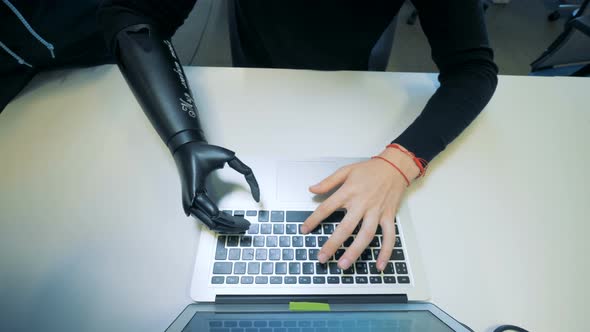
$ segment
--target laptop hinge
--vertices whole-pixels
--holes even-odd
[[[369,303],[407,303],[408,299],[406,294],[378,294],[374,295],[217,295],[214,303],[221,304],[287,304],[290,302],[315,302],[333,304],[361,303],[365,304]]]

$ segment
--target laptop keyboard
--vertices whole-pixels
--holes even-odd
[[[382,319],[376,320],[347,320],[325,319],[299,320],[277,320],[215,320],[209,321],[209,327],[211,332],[291,332],[324,332],[333,331],[338,332],[371,331],[381,332],[382,331],[411,331],[413,326],[411,320]]]
[[[252,221],[250,229],[244,235],[217,235],[217,242],[211,280],[211,284],[222,285],[277,285],[362,284],[409,284],[411,281],[406,260],[405,249],[402,243],[397,222],[395,226],[397,236],[390,260],[382,273],[376,266],[376,260],[379,254],[383,231],[378,227],[376,234],[368,247],[351,267],[345,270],[338,268],[337,261],[352,243],[360,227],[360,224],[326,264],[320,264],[317,260],[318,251],[328,239],[344,216],[344,211],[337,211],[325,220],[315,229],[306,236],[301,233],[301,225],[313,211],[262,211],[227,210],[223,212],[239,216],[243,216]]]

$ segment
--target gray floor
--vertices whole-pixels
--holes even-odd
[[[495,52],[495,58],[501,74],[520,75],[527,75],[530,70],[529,64],[563,31],[564,19],[549,23],[546,18],[548,12],[542,0],[513,0],[507,5],[494,5],[485,13],[490,39]],[[205,66],[231,66],[231,56],[227,20],[227,0],[199,0],[184,25],[177,32],[173,40],[183,64]],[[405,22],[412,9],[407,3],[401,10],[392,51],[388,66],[388,71],[417,72],[436,72],[436,68],[430,57],[430,49],[419,23],[408,26]]]

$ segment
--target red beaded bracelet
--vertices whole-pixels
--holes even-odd
[[[398,144],[390,144],[385,147],[388,148],[392,148],[396,149],[409,156],[414,162],[419,169],[420,171],[418,177],[420,177],[424,176],[428,166],[428,162],[425,160],[421,158],[416,157],[413,153],[405,149]]]
[[[402,175],[406,182],[408,187],[410,186],[410,182],[407,176],[403,173],[401,169],[392,162],[380,156],[374,156],[370,159],[379,159],[384,161],[391,165],[394,168]]]

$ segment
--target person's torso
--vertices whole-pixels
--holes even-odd
[[[324,63],[330,67],[361,67],[366,64],[354,63],[360,61],[366,61],[374,45],[391,22],[403,4],[403,0],[378,1],[324,0],[320,1],[298,0],[238,0],[236,13],[241,21],[242,39],[251,44],[244,47],[256,47],[256,52],[264,53],[273,66],[281,66],[296,67],[298,61],[306,62],[305,58],[312,57],[316,63]]]

